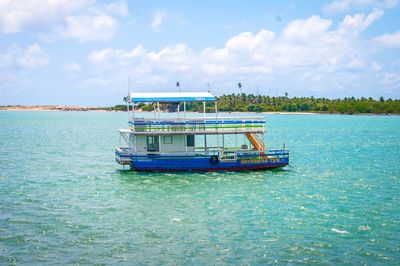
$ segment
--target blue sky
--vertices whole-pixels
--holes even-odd
[[[237,82],[242,83],[244,93],[260,93],[270,95],[309,96],[332,98],[354,96],[400,98],[400,0],[270,1],[184,1],[64,0],[5,0],[0,2],[0,105],[13,104],[48,104],[91,105],[98,106],[119,104],[128,91],[128,76],[131,76],[132,90],[140,92],[155,91],[176,91],[175,82],[179,81],[183,91],[206,91],[208,82],[214,94],[238,93]]]

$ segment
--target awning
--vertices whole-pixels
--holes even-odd
[[[169,92],[171,93],[163,92],[154,92],[150,93],[131,93],[130,96],[132,102],[192,102],[201,101],[199,102],[206,101],[216,101],[216,97],[211,94],[212,93],[206,92]]]

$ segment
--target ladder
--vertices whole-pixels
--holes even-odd
[[[256,149],[260,151],[264,151],[265,150],[265,146],[263,142],[259,136],[258,134],[254,133],[246,133],[246,135],[249,140]]]

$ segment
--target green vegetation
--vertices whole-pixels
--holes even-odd
[[[332,99],[308,97],[296,97],[290,98],[285,94],[287,96],[273,97],[261,95],[232,94],[230,95],[224,95],[218,98],[218,106],[220,111],[240,111],[263,112],[273,111],[282,112],[318,112],[335,113],[350,114],[363,113],[386,114],[400,113],[400,100],[385,99],[381,96],[379,100],[364,97],[357,99],[353,97],[341,99]]]
[[[382,97],[378,100],[363,97],[358,99],[353,97],[341,99],[334,99],[307,97],[295,97],[291,98],[287,96],[283,96],[273,97],[262,95],[242,94],[231,94],[218,97],[218,110],[222,112],[311,112],[330,113],[353,114],[363,113],[384,114],[400,114],[400,99],[393,100],[389,98],[386,100]],[[203,102],[186,103],[186,109],[189,111],[203,112]],[[177,104],[162,104],[161,109],[165,111],[177,111]],[[147,111],[153,110],[153,104],[139,104],[137,108]],[[117,105],[111,110],[117,110],[126,111],[126,105]],[[207,103],[207,112],[214,112],[214,103]],[[182,102],[179,109],[183,110],[183,104]]]

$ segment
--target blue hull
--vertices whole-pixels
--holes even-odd
[[[288,152],[281,155],[287,155],[287,157],[282,156],[278,157],[258,156],[248,157],[250,156],[243,157],[236,160],[212,162],[211,156],[193,156],[189,157],[185,156],[167,156],[163,155],[147,156],[131,156],[131,166],[132,170],[148,172],[191,172],[211,171],[234,170],[262,170],[283,167],[289,164]]]

